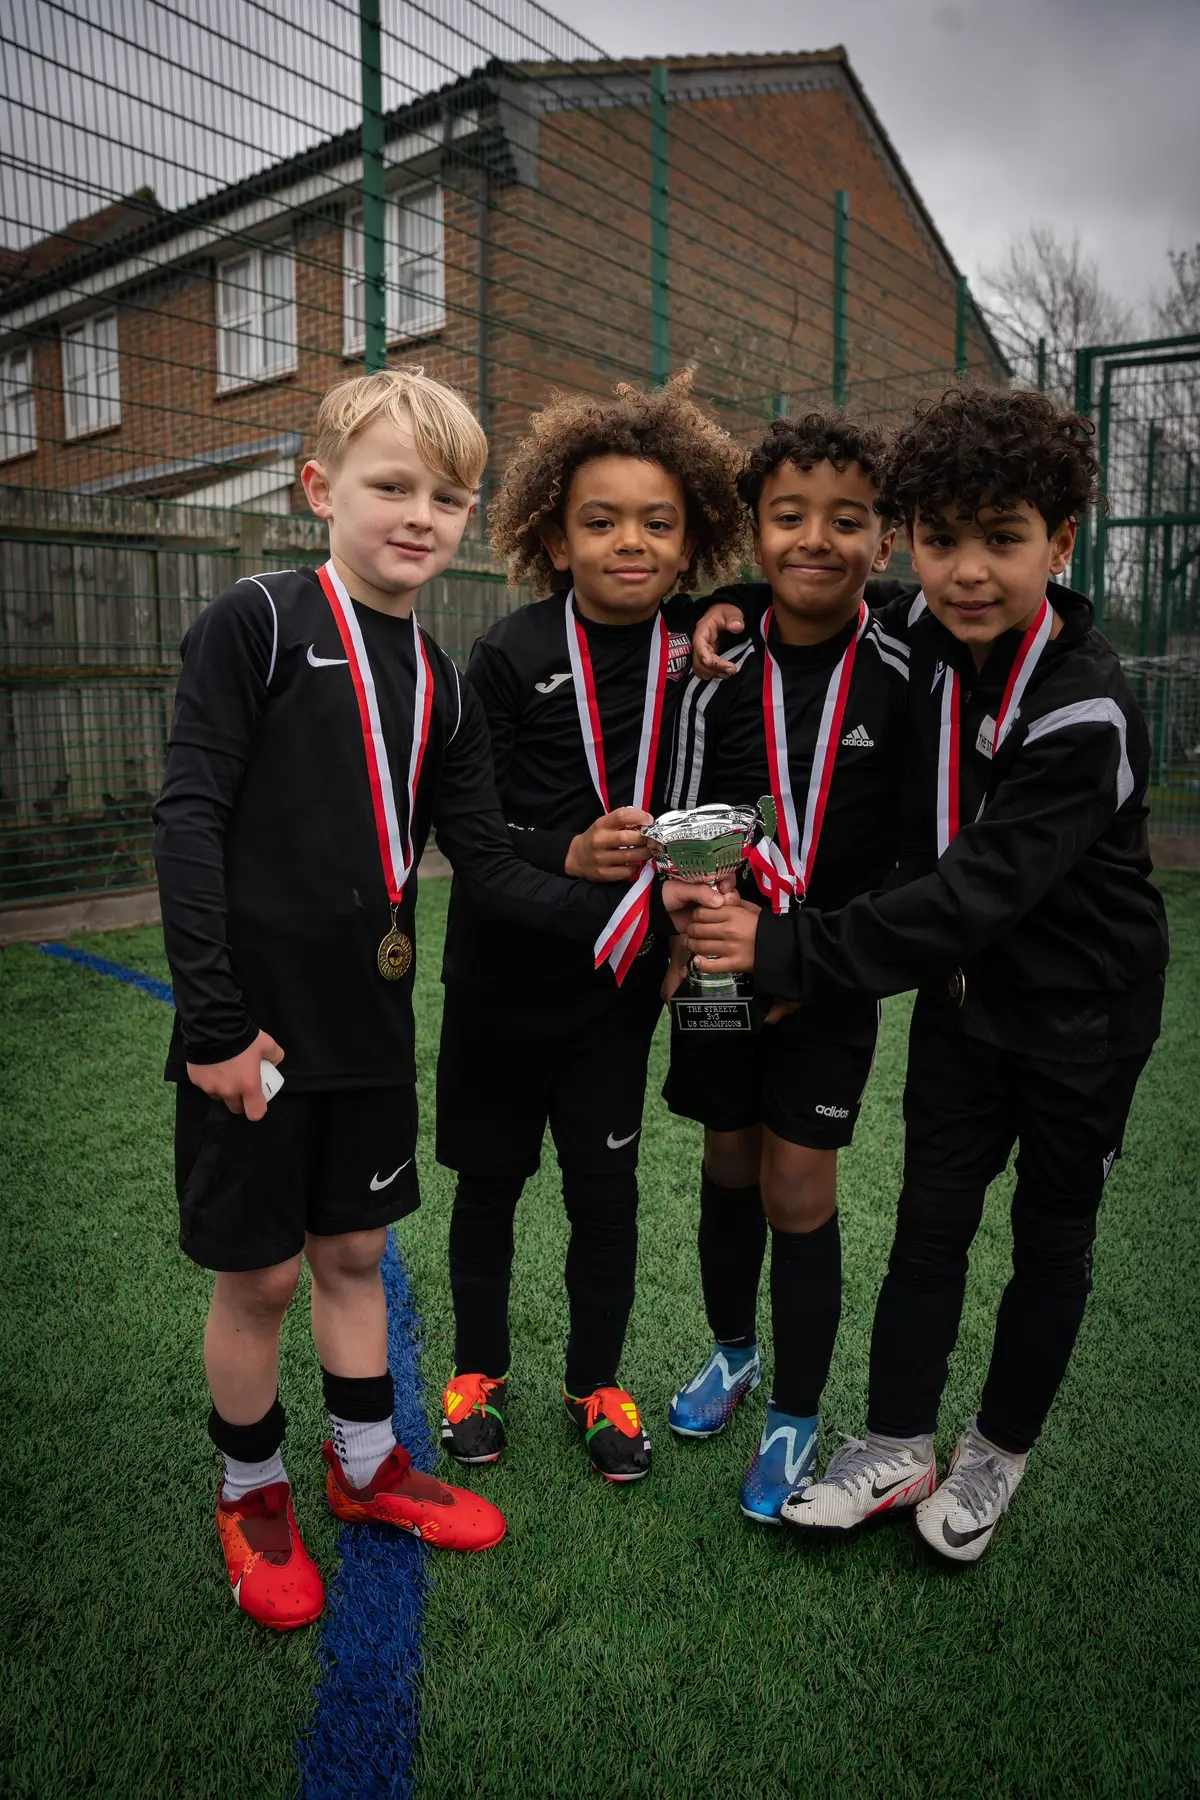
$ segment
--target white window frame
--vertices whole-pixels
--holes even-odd
[[[61,335],[62,379],[65,439],[72,440],[112,429],[121,424],[120,367],[117,316],[114,311],[91,315],[78,323],[64,328]]]
[[[247,248],[218,264],[216,290],[218,393],[227,392],[270,381],[295,371],[297,364],[294,251],[290,238],[276,242]],[[268,316],[272,313],[282,322],[283,331],[277,338],[267,339]],[[286,272],[286,279],[268,296],[267,279]]]
[[[442,187],[434,184],[401,190],[388,196],[385,205],[385,238],[386,340],[389,345],[441,332],[445,325],[444,242],[444,200]],[[360,356],[366,346],[363,308],[364,270],[362,211],[360,206],[346,213],[343,238],[344,291],[343,302],[343,355]],[[417,241],[422,234],[428,239],[424,245]]]
[[[25,344],[0,355],[0,462],[31,454],[37,447],[36,396],[34,386],[33,345]],[[28,430],[19,429],[18,410],[28,405]]]

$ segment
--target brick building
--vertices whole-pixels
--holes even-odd
[[[362,361],[362,245],[357,132],[351,132],[169,214],[146,189],[0,261],[0,485],[125,498],[172,498],[283,514],[301,505],[297,480],[318,396]],[[845,314],[848,400],[885,415],[946,378],[964,349],[971,373],[1002,379],[1005,364],[979,313],[966,302],[953,261],[840,47],[806,54],[668,58],[670,351],[672,366],[695,362],[699,389],[739,429],[782,407],[830,399],[834,322],[836,193],[847,193]],[[489,65],[386,118],[388,335],[391,360],[420,362],[462,389],[494,439],[493,477],[524,417],[553,384],[602,391],[620,377],[649,378],[651,332],[650,63]]]

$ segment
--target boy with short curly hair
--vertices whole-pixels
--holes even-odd
[[[536,415],[491,509],[492,541],[515,582],[527,580],[538,598],[492,627],[474,648],[465,678],[488,715],[499,790],[514,849],[538,868],[611,884],[613,911],[591,954],[518,931],[498,947],[475,901],[454,884],[443,973],[446,988],[438,1079],[438,1158],[459,1173],[450,1234],[450,1271],[456,1318],[455,1371],[445,1389],[443,1443],[464,1464],[492,1462],[502,1453],[509,1353],[508,1308],[515,1210],[526,1179],[537,1169],[547,1121],[555,1140],[572,1234],[565,1272],[571,1317],[563,1391],[568,1412],[586,1439],[593,1464],[611,1481],[636,1481],[650,1470],[650,1449],[635,1402],[618,1383],[618,1365],[634,1296],[638,1152],[647,1062],[667,959],[667,916],[650,917],[658,893],[641,828],[661,810],[675,713],[690,658],[690,625],[701,604],[681,598],[699,583],[715,583],[741,559],[745,531],[735,488],[739,457],[729,437],[692,399],[687,375],[651,393],[622,385],[611,398],[562,395]]]
[[[715,968],[750,966],[764,990],[802,1002],[853,991],[884,995],[916,986],[905,1099],[906,1153],[896,1235],[874,1322],[866,1438],[836,1451],[820,1481],[786,1501],[783,1518],[805,1529],[848,1530],[878,1512],[914,1505],[921,1536],[947,1559],[972,1562],[984,1552],[1017,1487],[1067,1368],[1092,1282],[1092,1250],[1103,1186],[1117,1156],[1137,1081],[1159,1031],[1168,945],[1162,897],[1151,884],[1147,836],[1148,737],[1115,653],[1095,629],[1090,601],[1056,582],[1071,556],[1078,516],[1095,497],[1098,469],[1089,424],[1038,393],[958,389],[919,409],[893,445],[884,495],[906,520],[921,590],[908,611],[917,842],[906,885],[861,896],[829,914],[808,909],[777,919],[722,904],[689,930],[689,945]],[[978,1413],[959,1439],[947,1478],[938,1486],[932,1439],[963,1302],[968,1256],[987,1190],[1019,1139],[1011,1278],[999,1306],[991,1362]]]
[[[878,496],[886,443],[881,432],[845,413],[815,413],[775,421],[749,454],[739,482],[764,580],[723,589],[714,599],[738,608],[746,627],[723,654],[735,672],[725,682],[690,682],[680,717],[670,803],[678,808],[715,801],[750,805],[770,793],[778,820],[760,895],[747,869],[741,889],[759,904],[836,906],[883,881],[897,858],[908,657],[879,594],[895,531]],[[759,1523],[775,1526],[785,1498],[815,1467],[820,1402],[834,1347],[841,1307],[841,1250],[837,1198],[838,1151],[851,1143],[874,1055],[879,1007],[869,995],[857,995],[799,1009],[781,1002],[756,1035],[673,1032],[666,1098],[672,1110],[705,1126],[697,1241],[712,1350],[670,1401],[670,1424],[678,1434],[697,1440],[717,1435],[760,1379],[756,1299],[769,1236],[774,1368],[759,1446],[741,1484],[741,1510]]]

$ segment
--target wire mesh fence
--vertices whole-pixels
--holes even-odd
[[[421,616],[459,656],[491,618],[517,602],[484,545],[484,508],[529,413],[554,386],[602,394],[621,378],[649,383],[691,363],[699,395],[741,436],[781,413],[841,400],[886,422],[960,372],[1001,380],[1006,365],[842,51],[619,62],[529,0],[77,0],[0,0],[0,62],[9,103],[0,118],[0,822],[0,902],[148,881],[148,798],[157,788],[178,640],[203,603],[242,572],[321,560],[324,542],[297,487],[319,397],[339,377],[382,363],[415,362],[459,387],[487,430],[493,450],[474,530],[450,576],[421,598]]]
[[[1095,416],[1106,504],[1084,525],[1077,554],[1074,578],[1092,591],[1099,624],[1120,651],[1149,724],[1152,748],[1151,814],[1158,832],[1200,834],[1200,337],[1179,337],[1081,351],[1078,358],[1077,403]]]

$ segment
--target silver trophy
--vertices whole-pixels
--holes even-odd
[[[660,872],[679,880],[716,886],[721,876],[737,872],[758,835],[774,836],[775,808],[772,798],[766,795],[756,806],[712,804],[662,814],[643,833],[655,847],[655,863]],[[759,1029],[765,1007],[755,998],[751,973],[706,974],[692,960],[685,980],[670,1001],[673,1028],[686,1033],[749,1032]]]

